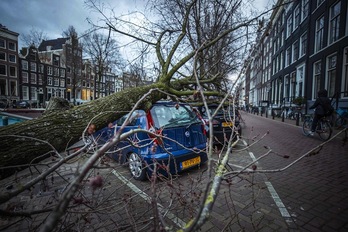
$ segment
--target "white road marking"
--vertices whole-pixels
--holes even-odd
[[[279,196],[270,181],[265,182],[265,183],[271,195],[279,210],[282,216],[282,217],[286,218],[286,221],[289,223],[292,221],[288,220],[287,219],[291,218],[291,217],[285,206],[281,200]],[[253,161],[256,161],[256,158],[252,152],[249,152],[249,155]],[[242,141],[244,142],[242,143],[247,144],[245,140]],[[254,162],[257,163],[259,162]]]
[[[120,180],[126,185],[134,192],[144,199],[146,202],[151,203],[151,197],[149,196],[132,183],[126,178],[115,170],[112,170],[112,173]],[[173,214],[166,210],[162,205],[158,204],[157,205],[162,213],[165,213],[165,216],[174,222],[177,226],[181,228],[185,226],[186,224],[184,221],[177,217]]]
[[[285,206],[281,200],[279,196],[271,183],[272,182],[265,182],[266,185],[270,193],[278,208],[282,216],[286,218],[290,218],[291,217]]]

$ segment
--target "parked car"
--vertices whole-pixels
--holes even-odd
[[[201,165],[207,161],[206,146],[206,138],[202,121],[198,118],[189,105],[167,101],[160,101],[153,105],[149,111],[137,110],[132,114],[131,121],[127,124],[122,133],[139,128],[165,136],[162,140],[145,132],[139,132],[129,136],[127,140],[121,141],[114,149],[122,149],[121,152],[111,152],[109,156],[123,164],[127,164],[130,172],[134,179],[139,180],[143,180],[152,175],[156,163],[156,172],[163,175],[174,174]],[[114,134],[115,128],[111,128],[110,125],[98,131],[93,135],[103,143],[110,139]],[[113,123],[117,131],[126,119],[128,114]]]
[[[238,115],[239,115],[238,110],[234,109],[236,114],[233,114],[233,108],[229,106],[222,106],[219,110],[214,116],[212,121],[213,127],[214,145],[223,145],[228,142],[231,136],[233,136],[233,141],[237,140],[237,136],[241,136],[242,132],[242,128],[241,128]],[[204,120],[208,125],[208,116],[207,111],[208,109],[211,115],[215,112],[219,105],[220,104],[209,104],[207,109],[203,106],[198,107],[199,112]],[[208,138],[210,133],[207,133]],[[232,130],[234,132],[232,135]]]
[[[16,108],[30,108],[30,103],[26,101],[17,101],[16,104]]]

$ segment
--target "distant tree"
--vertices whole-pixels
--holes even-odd
[[[38,29],[32,27],[28,34],[26,33],[20,36],[22,41],[23,41],[24,46],[29,47],[27,48],[32,47],[32,45],[36,48],[38,48],[40,44],[43,40],[47,40],[47,34],[42,31]]]
[[[90,34],[87,33],[83,38],[83,50],[85,54],[91,61],[95,69],[96,77],[96,87],[98,88],[97,93],[100,94],[103,90],[102,80],[108,70],[113,68],[114,69],[119,68],[124,66],[122,57],[120,53],[118,45],[116,40],[112,39],[109,34],[108,36],[100,33],[96,33]],[[100,95],[96,96],[96,98],[103,97]]]

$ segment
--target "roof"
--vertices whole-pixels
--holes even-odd
[[[69,38],[56,38],[58,39],[48,40],[43,40],[40,45],[38,49],[40,51],[47,51],[47,46],[51,46],[51,50],[58,50],[63,48],[63,44],[65,44],[68,39],[69,41]]]

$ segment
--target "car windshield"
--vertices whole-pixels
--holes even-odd
[[[197,117],[189,107],[189,106],[184,105],[164,104],[160,104],[158,105],[154,105],[152,109],[151,110],[151,114],[156,127],[159,128],[165,127],[166,128],[178,126],[181,126],[190,125],[194,123],[199,123],[200,121]]]

